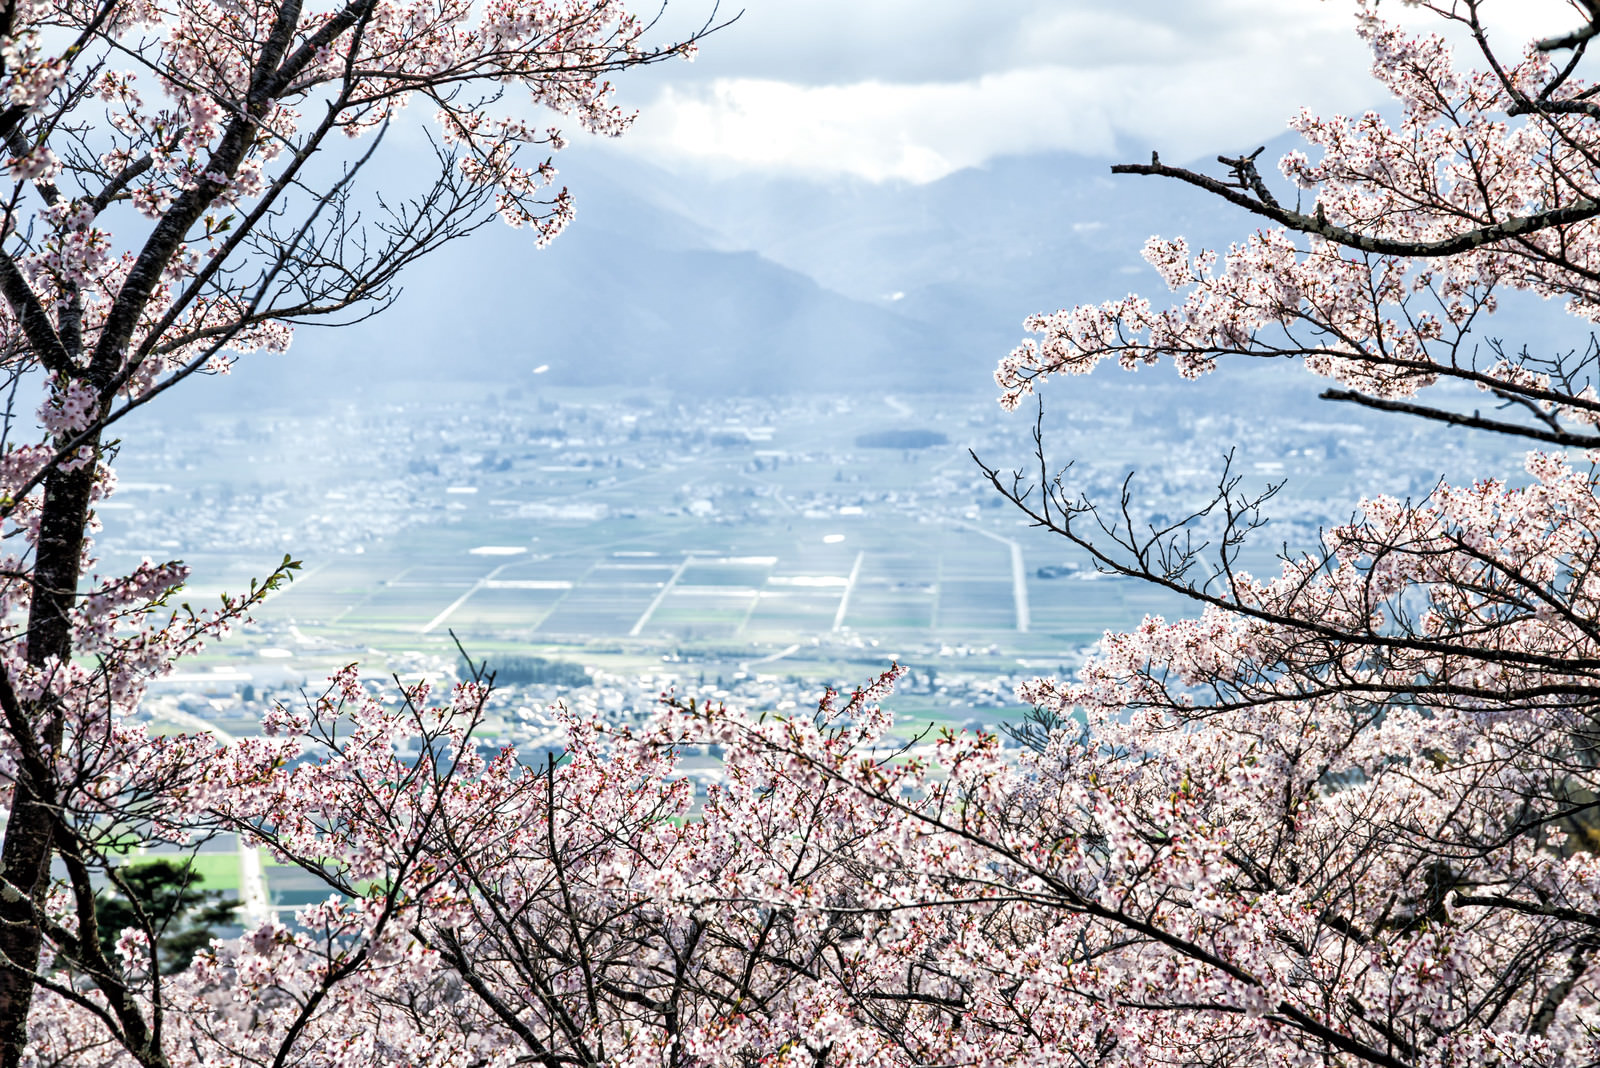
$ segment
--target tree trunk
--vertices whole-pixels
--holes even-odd
[[[0,892],[0,1040],[0,1068],[17,1068],[27,1044],[27,1019],[33,992],[31,973],[37,969],[42,933],[33,915],[48,888],[58,784],[53,781],[37,782],[19,761],[18,778],[0,852],[5,880],[28,896]],[[93,463],[71,472],[56,470],[46,478],[27,632],[27,662],[37,667],[52,659],[66,662],[73,654],[70,616],[81,574],[81,556],[94,476]],[[61,702],[48,694],[27,705],[34,741],[47,752],[58,750],[63,739],[64,717]]]

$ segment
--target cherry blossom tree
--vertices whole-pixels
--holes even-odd
[[[1538,444],[1522,475],[1440,487],[1421,502],[1378,498],[1266,578],[1242,569],[1239,551],[1270,503],[1228,474],[1183,523],[1136,527],[1137,499],[1090,500],[1040,454],[1035,475],[986,469],[1001,493],[1108,570],[1183,594],[1197,614],[1108,635],[1076,680],[1038,679],[1023,689],[1039,711],[1011,737],[947,732],[897,744],[881,702],[899,669],[809,715],[756,717],[670,693],[637,731],[568,716],[565,755],[533,765],[474,741],[493,677],[480,669],[436,706],[424,686],[379,699],[351,667],[304,709],[271,709],[261,738],[152,737],[127,721],[145,679],[244,614],[286,571],[208,615],[161,608],[182,570],[167,564],[80,590],[89,509],[110,487],[99,436],[114,415],[230,350],[283,343],[283,320],[378,300],[390,273],[351,270],[346,171],[292,232],[258,198],[298,196],[302,112],[355,108],[349,127],[375,137],[394,103],[422,91],[441,109],[441,190],[385,227],[397,264],[456,231],[430,222],[459,196],[538,226],[560,218],[506,154],[541,135],[465,95],[478,77],[521,79],[556,106],[607,126],[599,72],[655,57],[609,4],[559,9],[592,16],[517,53],[538,19],[492,6],[430,22],[431,8],[252,18],[235,7],[88,20],[44,89],[20,97],[19,181],[11,263],[38,307],[14,301],[14,360],[50,374],[49,440],[7,452],[8,519],[29,549],[7,564],[6,608],[17,627],[0,671],[10,803],[0,915],[6,1063],[480,1065],[1167,1065],[1576,1066],[1600,1063],[1600,631],[1600,410],[1593,344],[1549,354],[1478,343],[1505,287],[1561,299],[1578,324],[1600,317],[1598,90],[1580,76],[1600,10],[1585,2],[1577,31],[1514,53],[1498,49],[1472,0],[1411,5],[1442,20],[1448,39],[1384,24],[1371,4],[1355,8],[1394,114],[1293,120],[1308,145],[1269,180],[1250,156],[1222,160],[1224,178],[1159,162],[1118,169],[1203,187],[1265,223],[1223,256],[1156,239],[1145,252],[1182,301],[1162,311],[1138,297],[1041,316],[998,374],[1009,405],[1050,377],[1168,360],[1195,377],[1234,357],[1292,357],[1334,382],[1328,398]],[[149,923],[122,931],[110,956],[96,927],[95,878],[130,839],[184,842],[221,831],[243,835],[322,880],[331,893],[290,927],[267,922],[164,974]],[[108,40],[145,64],[174,118],[143,118],[149,163],[81,148],[118,124],[69,121],[92,95],[72,72]],[[152,213],[144,244],[114,258],[96,219]],[[678,764],[686,746],[721,746],[723,779],[699,793]],[[82,226],[56,204],[90,179],[121,181]],[[6,53],[8,77],[42,67],[55,28]],[[206,141],[184,145],[208,99],[219,102]],[[93,106],[156,116],[115,89]],[[180,252],[138,273],[157,234]],[[1449,390],[1452,383],[1490,395],[1490,416]],[[145,303],[119,313],[136,277]],[[218,42],[253,41],[248,63]]]
[[[127,721],[149,680],[241,619],[297,566],[289,559],[247,592],[204,612],[168,605],[187,573],[178,563],[147,563],[129,575],[91,578],[95,504],[114,490],[112,429],[122,417],[193,375],[223,372],[242,353],[285,348],[296,324],[369,315],[387,306],[404,267],[498,216],[548,242],[573,215],[549,158],[563,138],[539,120],[550,113],[600,134],[622,133],[631,118],[612,101],[610,74],[692,52],[697,38],[652,44],[652,27],[617,0],[507,0],[490,4],[361,0],[328,4],[119,0],[23,2],[0,9],[0,364],[12,399],[42,393],[36,422],[8,407],[0,447],[0,524],[11,546],[0,565],[0,802],[6,814],[0,871],[0,1064],[123,1058],[169,1064],[178,1003],[166,1004],[150,937],[108,959],[95,928],[94,890],[134,840],[190,842],[210,824],[179,819],[228,767],[208,740],[151,738]],[[433,168],[372,183],[386,132],[400,122],[429,131]],[[30,1051],[28,1023],[39,988],[78,1013],[49,1024]],[[316,1003],[356,966],[325,961],[324,975],[307,978]],[[302,968],[307,948],[285,945],[271,967]],[[336,908],[324,924],[332,933],[367,920]]]

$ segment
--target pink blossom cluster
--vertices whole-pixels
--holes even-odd
[[[1361,4],[1361,33],[1374,53],[1373,73],[1398,103],[1397,123],[1375,111],[1356,117],[1299,112],[1289,124],[1318,155],[1294,149],[1279,164],[1307,202],[1291,211],[1280,204],[1249,163],[1230,185],[1157,163],[1144,172],[1166,173],[1233,197],[1280,226],[1261,229],[1219,253],[1191,251],[1184,239],[1151,238],[1144,256],[1184,300],[1160,311],[1138,296],[1032,316],[1024,324],[1032,334],[996,370],[1004,404],[1012,408],[1049,375],[1085,373],[1107,358],[1130,368],[1167,359],[1190,378],[1211,371],[1226,356],[1294,356],[1310,370],[1379,400],[1407,399],[1443,378],[1457,378],[1592,424],[1597,410],[1590,395],[1508,361],[1476,363],[1473,353],[1504,289],[1564,300],[1570,312],[1588,321],[1600,314],[1590,279],[1600,258],[1600,227],[1591,208],[1600,192],[1592,161],[1597,141],[1588,83],[1555,64],[1550,52],[1531,47],[1510,63],[1491,51],[1475,4],[1420,5],[1472,32],[1482,51],[1479,67],[1463,66],[1441,35],[1408,33],[1377,18],[1376,5]]]
[[[568,717],[564,755],[541,764],[481,752],[471,739],[489,691],[467,683],[434,707],[424,686],[383,702],[350,668],[302,713],[279,712],[275,737],[220,747],[206,739],[129,737],[149,780],[167,777],[164,836],[234,828],[324,879],[330,896],[288,928],[274,921],[211,947],[189,972],[160,980],[173,1064],[202,1065],[291,1056],[321,1064],[510,1064],[531,1058],[623,1065],[1214,1063],[1305,1065],[1348,1054],[1350,1063],[1444,1066],[1584,1064],[1600,1014],[1581,933],[1599,908],[1594,852],[1570,849],[1560,825],[1520,832],[1539,784],[1583,766],[1560,751],[1570,735],[1527,716],[1371,715],[1348,702],[1287,700],[1185,722],[1171,715],[1091,712],[1087,731],[1064,729],[1020,758],[988,734],[946,733],[907,747],[890,741],[893,718],[881,708],[897,669],[843,702],[828,694],[815,714],[761,719],[666,694],[659,713],[638,731]],[[97,1024],[90,1009],[60,994],[43,996],[31,1027],[39,1056],[88,1049]],[[721,745],[726,775],[699,803],[677,764],[682,746]],[[142,1004],[157,999],[137,931],[120,948]],[[133,774],[99,790],[137,798],[144,780]],[[58,983],[66,990],[74,963],[57,953]]]

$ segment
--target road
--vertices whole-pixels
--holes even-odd
[[[242,835],[237,835],[239,858],[239,893],[244,926],[249,930],[275,918],[266,890],[260,847],[248,846]],[[178,726],[201,732],[209,732],[226,745],[237,744],[238,738],[190,713],[171,709],[162,716]]]
[[[832,630],[837,632],[842,629],[844,621],[853,592],[856,586],[864,558],[864,551],[857,553],[837,608],[836,614],[833,621]]]
[[[1010,554],[1016,631],[1020,633],[1028,633],[1031,623],[1031,618],[1026,581],[1026,571],[1021,546],[1016,540],[1002,536],[970,522],[951,519],[951,523],[1008,546]]]

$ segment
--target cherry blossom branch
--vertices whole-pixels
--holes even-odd
[[[1585,664],[1562,656],[1488,647],[1463,647],[1452,642],[1401,635],[1348,631],[1313,618],[1302,618],[1261,608],[1202,589],[1181,578],[1202,546],[1184,550],[1169,558],[1174,561],[1158,570],[1154,564],[1172,550],[1165,536],[1183,529],[1191,520],[1202,517],[1226,498],[1219,496],[1210,506],[1154,532],[1151,541],[1140,542],[1102,521],[1093,505],[1086,502],[1077,507],[1064,507],[1060,497],[1055,502],[1060,519],[1046,515],[1042,507],[1029,504],[1027,490],[1007,486],[998,469],[991,468],[973,453],[982,474],[999,493],[1028,516],[1033,525],[1059,535],[1086,551],[1106,572],[1143,580],[1213,608],[1341,643],[1425,653],[1465,655],[1491,662],[1561,670],[1582,675],[1591,673]],[[1108,554],[1103,547],[1073,528],[1077,518],[1089,516],[1099,529],[1117,538],[1119,547],[1133,554],[1134,562],[1129,565]],[[1129,498],[1125,491],[1123,499],[1124,518]]]
[[[1535,46],[1539,51],[1548,52],[1581,47],[1600,34],[1600,4],[1596,4],[1594,0],[1575,0],[1575,5],[1586,12],[1588,17],[1586,22],[1576,29],[1567,33],[1542,39],[1536,42]]]
[[[1155,153],[1150,164],[1113,164],[1112,173],[1169,177],[1204,190],[1252,213],[1271,220],[1299,233],[1313,234],[1342,246],[1368,253],[1426,259],[1450,256],[1472,251],[1511,238],[1523,238],[1544,230],[1569,225],[1600,216],[1600,201],[1578,196],[1569,204],[1523,216],[1512,216],[1433,241],[1415,241],[1387,238],[1357,231],[1329,222],[1320,204],[1311,215],[1282,207],[1273,199],[1263,199],[1256,191],[1260,178],[1248,156],[1241,165],[1249,192],[1192,170],[1162,164]],[[1241,161],[1219,156],[1219,161],[1233,166]]]
[[[1449,425],[1484,430],[1516,437],[1523,437],[1571,448],[1600,448],[1600,434],[1585,434],[1554,430],[1545,430],[1509,422],[1484,418],[1476,413],[1469,415],[1424,405],[1372,396],[1349,390],[1326,389],[1318,395],[1320,399],[1352,403],[1375,410],[1413,415]]]

